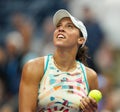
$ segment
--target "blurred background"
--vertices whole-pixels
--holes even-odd
[[[54,28],[52,21],[52,17],[55,12],[59,9],[63,8],[68,10],[74,16],[78,18],[83,21],[87,28],[88,34],[88,39],[86,44],[89,49],[88,53],[90,58],[87,60],[89,67],[93,68],[97,72],[99,81],[99,88],[103,94],[103,99],[99,102],[98,107],[99,107],[98,112],[120,112],[120,68],[119,70],[120,64],[120,15],[119,10],[120,12],[120,0],[0,0],[0,112],[18,112],[18,98],[19,84],[21,76],[21,71],[24,64],[29,60],[37,57],[46,55],[53,52],[54,48],[52,41],[52,39]]]

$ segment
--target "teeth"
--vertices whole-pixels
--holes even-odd
[[[59,36],[58,34],[58,38],[66,38],[64,36],[60,34]]]

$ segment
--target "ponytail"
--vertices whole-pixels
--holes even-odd
[[[76,56],[76,60],[77,60],[81,62],[87,66],[87,61],[88,55],[87,54],[88,48],[89,47],[85,46],[81,48],[81,46],[79,46],[78,51]]]

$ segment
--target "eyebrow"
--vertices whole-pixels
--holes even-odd
[[[68,22],[65,24],[69,24],[74,26],[75,27],[76,27],[72,22]],[[60,24],[61,24],[63,23],[59,22],[58,23],[56,26]]]
[[[66,23],[69,24],[75,27],[76,29],[77,27],[71,22]]]
[[[66,23],[68,24],[75,25],[71,22],[70,24],[70,22]]]

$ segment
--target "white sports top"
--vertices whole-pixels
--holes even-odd
[[[77,62],[77,66],[75,70],[71,72],[64,72],[60,70],[55,66],[54,62],[53,55],[49,55],[44,57],[45,61],[44,74],[43,78],[40,83],[38,93],[38,107],[37,112],[59,112],[57,111],[66,112],[80,112],[79,108],[80,100],[82,97],[87,96],[89,91],[88,82],[86,77],[86,73],[85,66],[81,63],[79,61],[75,61]]]

